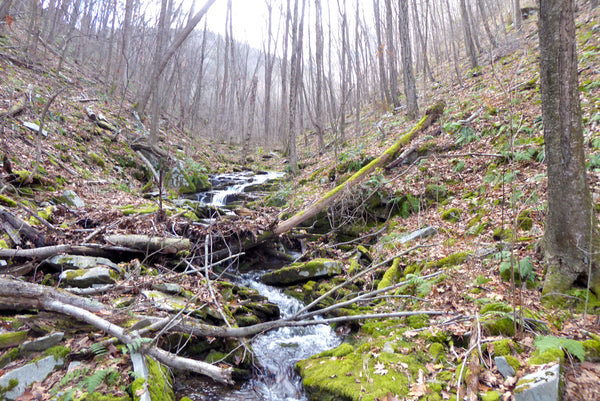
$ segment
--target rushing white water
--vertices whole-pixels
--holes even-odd
[[[217,175],[210,179],[216,189],[198,194],[198,201],[213,206],[225,206],[228,202],[228,197],[238,194],[243,193],[247,187],[262,184],[273,179],[282,177],[285,174],[281,172],[263,172],[259,173],[249,172],[243,172],[239,173],[229,173]]]
[[[289,327],[271,331],[255,338],[252,344],[255,354],[260,364],[265,370],[262,376],[251,384],[262,394],[262,400],[269,401],[281,401],[306,400],[302,386],[301,379],[294,371],[294,367],[297,361],[307,358],[317,353],[330,349],[339,345],[340,341],[330,326],[322,324],[303,327]],[[269,301],[278,305],[283,317],[290,317],[304,306],[299,301],[284,294],[280,290],[261,283],[249,275],[244,284],[249,287],[256,289],[260,294],[267,297]]]

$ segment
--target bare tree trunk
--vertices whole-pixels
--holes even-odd
[[[377,41],[377,57],[379,69],[379,77],[381,98],[382,102],[388,105],[392,103],[391,96],[388,89],[387,74],[385,67],[385,57],[386,51],[385,46],[382,40],[381,28],[380,9],[379,0],[373,0],[375,26]]]
[[[160,116],[160,101],[159,97],[160,81],[161,75],[159,71],[160,67],[160,59],[163,51],[166,33],[166,22],[171,17],[167,14],[168,2],[171,0],[161,0],[161,6],[159,20],[157,28],[156,47],[153,66],[153,71],[151,77],[151,87],[153,88],[152,99],[152,116],[150,130],[149,143],[155,145],[158,141],[158,135]]]
[[[460,0],[460,10],[462,19],[464,35],[465,45],[467,50],[467,54],[469,58],[471,64],[471,68],[476,68],[478,65],[478,63],[475,46],[473,39],[471,28],[471,24],[465,0]]]
[[[513,20],[515,29],[519,31],[521,30],[522,22],[522,17],[520,4],[520,0],[514,0],[512,1],[513,11]]]
[[[391,97],[394,108],[399,108],[401,105],[399,97],[398,82],[396,66],[396,60],[397,54],[395,49],[394,40],[393,10],[391,4],[391,0],[384,0],[386,9],[386,28],[388,60],[389,78]]]
[[[264,79],[264,127],[264,144],[266,149],[270,144],[272,133],[271,131],[273,123],[271,113],[272,93],[272,85],[273,69],[275,60],[275,56],[271,54],[272,50],[273,37],[272,36],[272,19],[273,17],[271,0],[265,0],[268,11],[268,20],[267,43],[266,49],[264,49],[265,68]]]
[[[324,65],[323,61],[324,39],[322,21],[322,13],[321,0],[315,0],[315,35],[316,47],[315,51],[316,61],[316,84],[315,88],[316,96],[315,119],[315,127],[317,136],[319,153],[323,151],[324,146],[323,95]]]
[[[403,0],[399,0],[399,21],[400,43],[402,60],[403,72],[404,89],[407,102],[407,117],[411,120],[416,119],[418,114],[418,107],[415,77],[413,69],[412,54],[412,49],[409,31],[409,17],[408,2]]]
[[[566,293],[576,282],[584,283],[599,296],[600,290],[600,234],[589,187],[585,163],[584,142],[578,81],[574,0],[539,0],[540,77],[542,100],[542,109],[548,180],[548,200],[545,229],[541,245],[547,268],[543,292],[549,296]]]
[[[295,0],[292,27],[292,46],[290,78],[289,109],[289,158],[290,170],[292,174],[297,174],[298,170],[298,165],[296,143],[296,130],[298,129],[299,115],[299,110],[300,88],[302,77],[302,72],[301,68],[302,62],[303,31],[305,4],[305,0],[302,0],[301,6],[301,10],[299,10],[298,0]]]
[[[451,41],[452,54],[454,62],[454,69],[461,88],[463,85],[459,67],[457,51],[455,43],[455,36],[453,19],[450,8],[449,0],[445,0],[446,8],[449,20],[451,36]]]
[[[491,31],[488,21],[488,17],[485,10],[485,6],[483,0],[477,0],[477,4],[482,21],[483,25],[489,41],[492,47],[495,48],[497,45],[495,38],[492,32]]]

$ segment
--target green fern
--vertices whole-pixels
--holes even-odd
[[[540,354],[552,349],[562,349],[567,352],[576,357],[583,363],[585,359],[585,350],[583,346],[580,342],[571,339],[563,338],[552,336],[539,336],[535,339],[534,343],[538,350]]]
[[[148,338],[137,338],[131,343],[127,344],[127,347],[130,353],[135,353],[139,351],[143,344],[149,343],[153,341],[152,340]]]
[[[90,346],[90,350],[97,356],[103,356],[107,354],[108,354],[108,349],[101,343],[95,343]]]
[[[87,377],[82,380],[83,384],[88,392],[89,393],[93,393],[101,383],[107,379],[107,381],[114,379],[114,374],[119,374],[112,368],[108,368],[104,369],[98,370],[92,375]]]

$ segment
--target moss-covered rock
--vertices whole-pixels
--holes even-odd
[[[294,263],[287,267],[265,274],[261,277],[261,281],[266,284],[279,286],[299,283],[318,278],[332,277],[341,273],[342,267],[342,262],[331,259],[315,259],[308,262]]]
[[[445,210],[441,212],[441,216],[442,220],[448,221],[454,223],[459,221],[461,216],[462,212],[460,209],[456,208],[450,208],[452,209]]]
[[[8,348],[13,347],[20,344],[26,340],[28,334],[28,330],[22,330],[24,331],[8,332],[0,334],[0,349]]]
[[[399,268],[400,258],[394,259],[391,267],[384,273],[383,277],[377,286],[378,290],[388,287],[396,283],[397,280],[400,276]]]

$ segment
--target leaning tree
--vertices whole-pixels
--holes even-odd
[[[548,181],[547,195],[548,199],[544,236],[541,242],[541,249],[547,265],[547,272],[544,285],[544,294],[563,293],[577,283],[588,285],[596,294],[600,294],[600,235],[588,185],[584,155],[582,118],[578,85],[576,42],[574,16],[575,0],[539,0],[540,75],[541,79],[542,109]]]

